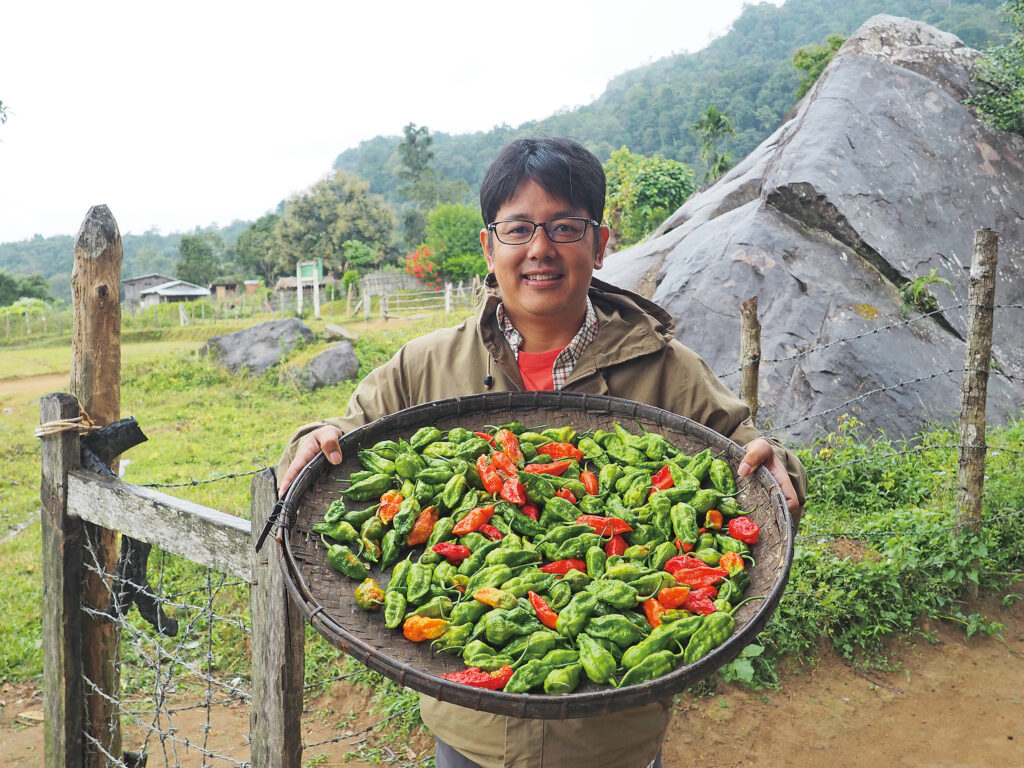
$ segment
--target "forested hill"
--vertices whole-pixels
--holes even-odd
[[[982,49],[990,42],[1004,42],[1010,31],[998,14],[1000,0],[842,0],[788,0],[780,7],[767,3],[747,6],[728,32],[697,53],[674,55],[616,77],[594,103],[515,127],[501,126],[487,132],[453,135],[433,132],[434,167],[446,177],[468,181],[471,189],[477,189],[485,169],[503,143],[522,135],[569,135],[582,141],[603,160],[621,146],[645,155],[660,154],[700,169],[700,144],[690,127],[711,104],[726,112],[736,125],[736,134],[726,146],[735,162],[749,154],[777,125],[794,104],[800,75],[791,62],[798,47],[824,44],[830,34],[849,35],[871,16],[882,13],[923,21],[957,35],[967,46]],[[400,185],[395,173],[399,166],[393,155],[401,137],[380,135],[340,154],[334,169],[354,172],[370,182],[372,190],[390,198]],[[615,45],[613,28],[604,44]]]

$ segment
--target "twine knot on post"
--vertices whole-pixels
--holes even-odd
[[[95,424],[87,412],[83,408],[79,417],[50,421],[39,425],[34,431],[34,436],[40,438],[68,431],[73,431],[79,434],[88,434],[102,427]]]

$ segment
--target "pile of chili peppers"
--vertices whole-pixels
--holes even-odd
[[[333,569],[357,581],[355,600],[360,609],[382,612],[384,624],[414,642],[432,642],[438,651],[461,656],[467,668],[444,676],[466,685],[510,692],[572,693],[584,678],[598,684],[621,686],[645,682],[696,661],[727,640],[735,629],[734,614],[750,581],[751,549],[758,541],[758,527],[736,501],[736,482],[729,464],[706,449],[690,457],[657,433],[634,434],[620,426],[579,435],[571,426],[533,430],[515,422],[483,432],[425,427],[405,439],[383,441],[357,452],[363,470],[350,475],[341,496],[312,529],[321,536]],[[369,575],[371,562],[390,578],[383,588]]]

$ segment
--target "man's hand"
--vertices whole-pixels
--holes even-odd
[[[287,488],[302,468],[315,458],[317,454],[322,452],[331,464],[341,464],[342,458],[339,442],[342,432],[338,428],[331,426],[324,426],[315,430],[305,437],[300,444],[293,459],[284,473],[279,486],[279,496],[283,496]]]
[[[779,484],[785,498],[789,510],[794,520],[794,525],[798,524],[801,511],[796,492],[784,465],[775,453],[770,443],[765,438],[757,438],[746,446],[746,453],[738,468],[738,474],[742,477],[748,476],[760,466],[764,466]]]

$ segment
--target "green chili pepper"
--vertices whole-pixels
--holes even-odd
[[[565,637],[574,638],[579,635],[593,611],[597,606],[598,598],[589,592],[579,592],[573,596],[568,605],[560,611],[556,626],[556,630]]]
[[[605,684],[613,677],[617,665],[612,653],[586,634],[580,634],[577,639],[579,645],[580,661],[586,674],[590,680],[598,684]]]
[[[379,442],[372,446],[370,450],[379,455],[389,460],[393,461],[394,459],[401,450],[400,444],[392,440],[385,440]]]
[[[555,574],[549,574],[534,568],[508,580],[500,585],[500,589],[513,595],[518,598],[526,596],[528,592],[533,591],[539,594],[551,588],[557,578]]]
[[[395,474],[395,466],[394,462],[379,455],[369,450],[358,450],[357,455],[360,462],[366,470],[376,473],[390,475]]]
[[[486,555],[492,550],[499,547],[500,541],[487,541],[476,548],[470,547],[472,554],[461,563],[458,567],[459,573],[469,576],[473,575],[484,566]]]
[[[570,583],[563,580],[557,580],[548,590],[548,603],[551,608],[557,612],[566,606],[572,598],[573,592]]]
[[[432,547],[440,542],[455,538],[451,530],[457,522],[453,517],[449,516],[440,518],[435,524],[433,529],[424,546],[424,551],[431,551]]]
[[[401,556],[402,546],[394,529],[390,529],[384,535],[381,541],[381,550],[380,565],[383,570],[389,569],[398,561]]]
[[[439,440],[431,443],[424,447],[421,452],[423,456],[432,459],[455,459],[458,455],[459,449],[459,445],[452,441]]]
[[[466,478],[463,474],[454,474],[446,483],[441,495],[441,503],[446,509],[453,510],[457,508],[468,488],[468,484]]]
[[[370,476],[351,485],[340,493],[348,498],[355,501],[366,501],[379,498],[384,492],[390,488],[392,479],[390,475],[377,473]]]
[[[735,498],[728,496],[721,499],[719,502],[718,508],[725,518],[729,519],[740,516],[749,514],[753,510],[747,511],[741,508]]]
[[[400,541],[405,542],[421,510],[421,504],[414,498],[405,498],[402,502],[398,511],[392,520],[392,525],[398,536]]]
[[[650,567],[660,571],[663,568],[666,562],[678,553],[675,543],[670,540],[661,543],[653,550],[648,560]]]
[[[396,591],[401,592],[404,597],[407,584],[408,575],[412,565],[411,560],[407,558],[398,562],[391,571],[391,578],[386,588],[387,591]]]
[[[624,474],[622,466],[616,463],[609,463],[602,467],[598,475],[599,487],[599,492],[602,496],[614,489],[617,482]]]
[[[653,571],[641,563],[627,560],[621,560],[613,563],[609,561],[606,567],[604,579],[614,579],[622,581],[633,581],[651,573]]]
[[[590,547],[586,550],[584,560],[586,564],[587,574],[591,579],[598,579],[603,575],[605,567],[607,556],[604,550],[601,546],[596,545]]]
[[[543,684],[544,692],[549,695],[571,694],[578,687],[583,667],[579,662],[553,668],[546,677]]]
[[[536,620],[530,621],[528,616],[520,609],[507,610],[495,608],[484,615],[478,622],[473,635],[484,634],[488,642],[497,645],[505,645],[511,638],[531,633],[542,626]]]
[[[565,665],[574,664],[578,662],[579,658],[579,652],[574,650],[565,648],[555,648],[547,653],[542,660],[554,667],[561,667]]]
[[[377,516],[372,516],[365,521],[361,527],[359,537],[379,541],[383,538],[384,528],[383,521]]]
[[[722,553],[731,552],[743,555],[747,555],[750,551],[749,547],[746,543],[726,534],[714,533],[715,547]]]
[[[451,655],[458,655],[462,653],[466,643],[473,629],[473,625],[467,624],[456,625],[450,626],[445,634],[440,638],[434,641],[432,645],[438,650]]]
[[[464,600],[459,602],[453,607],[450,619],[453,625],[467,624],[476,624],[488,611],[492,610],[490,606],[475,600]]]
[[[650,681],[669,673],[675,668],[676,656],[669,650],[662,650],[651,654],[627,671],[620,682],[619,687],[634,685]]]
[[[409,611],[407,615],[417,615],[429,618],[449,618],[453,609],[453,602],[449,597],[442,595],[433,598],[423,605],[416,607]]]
[[[396,474],[401,477],[408,480],[414,480],[419,472],[426,468],[425,460],[418,454],[411,450],[404,450],[398,454],[394,461]]]
[[[700,627],[690,638],[683,655],[684,664],[690,665],[702,658],[727,640],[735,629],[735,619],[730,611],[717,611],[706,616]],[[674,626],[678,622],[668,626]]]
[[[717,566],[722,555],[717,550],[710,548],[702,548],[692,553],[692,556],[711,566]]]
[[[605,502],[600,496],[588,494],[579,499],[577,504],[582,511],[587,514],[603,515],[605,510]]]
[[[625,649],[637,643],[644,637],[645,633],[641,627],[635,624],[621,614],[616,613],[603,616],[592,617],[585,626],[584,633],[592,637],[610,640],[615,643],[621,648]]]
[[[396,590],[390,591],[385,592],[384,605],[384,623],[386,628],[394,629],[400,626],[405,616],[407,605],[407,600],[402,592]]]
[[[631,466],[643,461],[646,457],[641,451],[628,445],[621,441],[616,441],[612,438],[605,447],[606,452],[608,456],[612,461],[622,465]]]
[[[432,442],[440,440],[443,436],[440,430],[433,426],[426,426],[416,431],[409,440],[409,443],[413,449],[420,450]]]
[[[365,611],[376,611],[383,605],[385,596],[384,592],[373,578],[366,577],[354,591],[354,601],[357,607]]]
[[[415,478],[417,483],[424,483],[432,486],[439,485],[445,485],[448,481],[454,477],[460,477],[454,475],[451,469],[447,465],[443,467],[429,467],[420,471]]]
[[[524,565],[539,562],[541,558],[540,554],[527,550],[522,549],[518,550],[506,548],[500,546],[488,552],[485,558],[485,562],[489,565],[505,565],[513,568]]]
[[[573,569],[561,577],[561,581],[569,586],[573,594],[583,591],[591,581],[590,577],[583,572],[575,569]]]
[[[560,523],[572,523],[580,514],[580,510],[564,498],[553,496],[546,501],[543,511],[540,516],[539,522],[541,526],[547,529]]]
[[[593,595],[598,599],[616,608],[621,609],[631,608],[637,605],[638,599],[638,592],[634,587],[622,581],[611,579],[604,579],[591,582],[586,588],[586,591]]]
[[[651,474],[645,471],[634,478],[628,489],[623,494],[623,502],[626,507],[634,509],[643,505],[647,499],[651,486]]]
[[[671,520],[674,535],[683,543],[692,545],[697,543],[699,533],[696,510],[690,505],[684,502],[674,504],[671,510]]]
[[[551,666],[538,659],[532,659],[515,671],[503,690],[507,693],[525,693],[538,686],[542,685],[552,670]]]
[[[550,428],[542,430],[541,434],[548,439],[549,442],[556,442],[571,443],[575,441],[577,432],[573,427],[569,426],[555,428]]]
[[[469,430],[462,427],[455,427],[448,431],[446,436],[447,440],[456,443],[461,443],[471,439],[475,436],[474,433]]]
[[[472,574],[466,587],[466,594],[469,598],[479,589],[486,587],[492,587],[496,588],[512,577],[513,573],[510,567],[503,564],[495,564],[484,567]]]
[[[429,595],[433,574],[434,565],[417,562],[412,565],[409,571],[406,595],[408,602],[413,605],[419,605],[425,601]]]
[[[369,576],[368,568],[347,546],[340,544],[330,544],[324,543],[327,547],[327,557],[329,565],[335,570],[353,579],[361,581]]]
[[[457,457],[466,461],[475,462],[479,456],[490,451],[490,444],[481,438],[475,436],[463,442],[458,445]]]
[[[524,636],[515,639],[506,645],[502,652],[518,658],[514,667],[520,666],[532,659],[540,659],[544,657],[555,648],[560,639],[557,634],[548,629],[541,629]]]
[[[333,524],[340,520],[344,519],[346,512],[346,508],[343,499],[339,498],[332,502],[329,506],[324,515],[323,522],[329,525]]]
[[[354,527],[343,519],[339,519],[332,523],[327,523],[326,520],[312,525],[312,531],[326,536],[340,543],[350,543],[354,541],[358,538],[358,533]]]
[[[545,475],[519,471],[518,478],[523,484],[528,500],[535,504],[544,504],[553,497],[556,489],[555,484]]]

